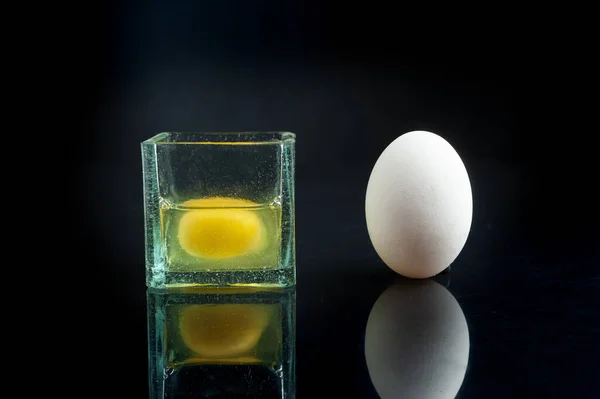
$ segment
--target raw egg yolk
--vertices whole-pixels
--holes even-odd
[[[198,355],[211,358],[227,358],[245,355],[255,347],[269,322],[270,313],[266,305],[238,304],[219,304],[217,305],[189,305],[182,310],[179,321],[180,334],[186,346]]]
[[[183,205],[189,207],[196,208],[185,213],[180,220],[178,230],[178,237],[181,247],[190,255],[206,258],[221,259],[238,256],[256,251],[264,240],[264,226],[262,221],[252,210],[243,208],[254,207],[258,205],[251,201],[241,199],[218,197],[188,200]]]

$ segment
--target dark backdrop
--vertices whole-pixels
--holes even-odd
[[[83,27],[91,33],[89,42],[81,45],[80,54],[88,73],[80,75],[80,137],[89,144],[89,151],[81,152],[82,217],[88,230],[84,241],[93,246],[100,262],[115,263],[114,275],[138,285],[143,271],[126,265],[142,263],[143,235],[140,141],[162,131],[288,130],[297,133],[297,188],[300,214],[314,215],[314,221],[330,220],[338,202],[353,204],[347,215],[335,215],[336,223],[362,223],[362,203],[368,175],[380,152],[397,136],[411,130],[430,130],[445,137],[459,152],[471,176],[475,199],[475,226],[490,226],[483,244],[497,247],[511,237],[522,243],[556,251],[570,250],[596,230],[595,149],[596,126],[590,49],[586,47],[586,24],[577,22],[585,11],[526,11],[512,7],[480,9],[445,9],[432,5],[390,7],[331,1],[131,2],[105,5],[91,13]],[[301,219],[297,226],[300,235],[324,228]],[[314,243],[309,251],[299,253],[299,260],[328,244]]]
[[[432,3],[383,5],[374,2],[308,1],[227,1],[173,2],[158,1],[106,3],[88,11],[78,30],[88,39],[77,46],[78,92],[74,106],[78,117],[78,135],[89,150],[78,155],[78,174],[82,196],[77,216],[82,232],[78,236],[80,250],[90,255],[90,267],[103,269],[100,287],[110,287],[107,294],[114,318],[142,328],[145,315],[139,312],[144,292],[144,241],[140,141],[162,131],[286,130],[297,133],[297,238],[299,295],[315,281],[334,278],[341,270],[357,277],[388,272],[371,247],[364,222],[364,196],[369,173],[381,151],[400,134],[413,130],[429,130],[446,138],[460,154],[470,174],[474,198],[474,217],[471,235],[457,262],[491,264],[477,279],[507,281],[497,288],[497,296],[519,285],[513,281],[598,276],[594,265],[598,259],[597,129],[590,29],[585,22],[586,10],[525,9],[507,5],[448,9]],[[106,348],[129,348],[121,338],[105,336]],[[521,259],[544,259],[533,269],[528,269]],[[579,268],[575,255],[593,259]],[[145,348],[142,340],[133,351],[143,356]]]

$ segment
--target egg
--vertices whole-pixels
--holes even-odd
[[[251,201],[235,198],[215,197],[188,200],[182,204],[187,207],[196,208],[185,213],[179,222],[178,233],[178,238],[181,248],[187,253],[193,256],[214,259],[224,259],[259,251],[264,249],[266,243],[265,236],[265,225],[251,208],[259,205]]]
[[[427,131],[412,131],[402,135],[389,144],[378,158],[371,172],[367,186],[365,202],[366,223],[370,240],[377,254],[389,268],[406,277],[419,279],[432,277],[445,269],[457,258],[466,243],[471,227],[473,208],[471,185],[466,168],[457,152],[443,137]]]
[[[452,294],[440,284],[432,280],[406,280],[404,282],[392,285],[381,294],[372,307],[367,321],[365,335],[365,359],[370,378],[375,389],[382,399],[408,398],[421,399],[453,399],[459,392],[467,372],[470,347],[469,331],[467,321],[459,304]]]

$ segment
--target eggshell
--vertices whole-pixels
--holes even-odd
[[[410,399],[453,399],[459,391],[467,371],[470,346],[469,332],[466,318],[456,299],[443,286],[432,280],[405,280],[404,282],[391,286],[381,294],[371,309],[366,326],[365,339],[365,353],[367,369],[375,389],[382,399],[395,399],[400,397]]]
[[[467,171],[459,155],[447,141],[434,133],[423,131],[412,131],[397,138],[383,151],[373,168],[367,185],[365,207],[367,229],[372,244],[380,258],[394,271],[409,278],[427,278],[438,274],[450,265],[460,253],[466,242],[472,222],[472,191]]]

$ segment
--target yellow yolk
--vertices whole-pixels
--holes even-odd
[[[191,210],[184,214],[179,223],[178,232],[178,237],[181,247],[190,255],[206,258],[221,259],[238,256],[259,250],[264,240],[264,225],[260,218],[251,209],[243,209],[259,205],[247,200],[221,197],[208,198],[188,200],[182,205],[195,208],[205,208]]]
[[[179,322],[180,334],[186,346],[198,355],[213,358],[224,358],[245,355],[255,347],[268,324],[270,314],[268,308],[264,305],[238,304],[224,304],[220,305],[191,305],[182,310]]]

